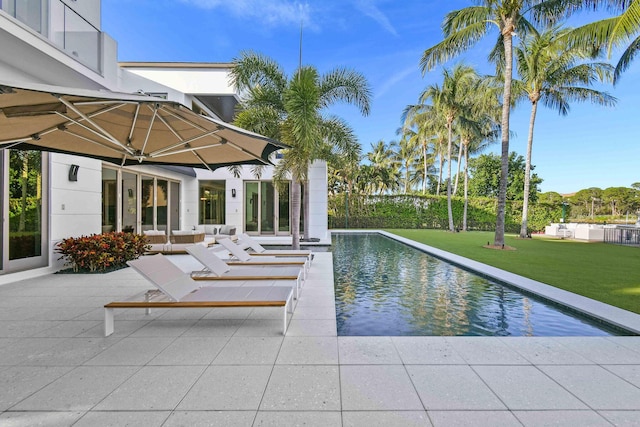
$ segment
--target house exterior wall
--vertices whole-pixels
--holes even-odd
[[[131,67],[119,68],[117,61],[117,42],[101,31],[96,47],[100,55],[100,69],[96,70],[83,64],[42,35],[0,10],[0,81],[15,82],[32,82],[71,87],[129,92],[145,91],[167,93],[169,99],[191,107],[194,95],[236,95],[235,89],[229,86],[229,64],[194,65],[191,69],[187,63],[177,67],[168,64],[155,64],[148,69]],[[47,266],[18,272],[8,271],[0,272],[0,284],[48,273],[60,269],[62,264],[54,247],[61,239],[72,236],[88,235],[102,232],[102,161],[52,152],[48,157],[48,196],[42,203],[48,209]],[[180,182],[180,227],[187,230],[199,224],[199,180],[226,180],[226,223],[237,227],[242,232],[244,223],[244,181],[255,180],[248,167],[244,167],[241,178],[235,178],[224,167],[214,171],[198,170],[195,178],[154,167],[142,165],[125,169]],[[312,237],[327,239],[327,187],[326,164],[317,161],[310,169],[310,216],[309,230]],[[88,0],[77,2],[62,0],[96,28],[100,30],[100,0]],[[68,169],[72,163],[79,166],[78,181],[68,181]],[[272,168],[266,168],[261,180],[272,179]],[[237,197],[231,196],[235,188]]]

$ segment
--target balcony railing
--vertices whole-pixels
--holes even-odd
[[[60,0],[45,1],[39,0],[0,0],[0,8],[13,17],[52,42],[63,51],[71,56],[79,62],[99,73],[102,71],[101,56],[101,32],[73,10]]]

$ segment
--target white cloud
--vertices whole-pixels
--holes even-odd
[[[356,0],[355,3],[356,8],[360,10],[364,14],[374,20],[387,31],[393,35],[398,36],[397,32],[387,17],[376,5],[376,0]]]
[[[282,25],[294,25],[299,26],[302,20],[307,27],[313,27],[313,23],[311,19],[311,12],[309,4],[305,2],[279,0],[180,0],[183,2],[198,7],[208,9],[224,9],[235,16],[248,18],[262,24],[270,27],[274,27]]]
[[[411,66],[399,71],[388,78],[380,87],[375,94],[375,98],[379,98],[385,94],[400,82],[406,78],[410,75],[418,72],[416,65],[411,65]]]

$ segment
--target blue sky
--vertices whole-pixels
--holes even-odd
[[[230,62],[244,50],[252,50],[267,55],[282,65],[287,73],[293,73],[298,64],[300,23],[304,21],[303,44],[303,63],[315,66],[323,73],[336,67],[347,67],[362,72],[367,78],[373,90],[371,114],[361,117],[355,106],[336,105],[328,112],[343,117],[353,127],[365,152],[380,139],[387,141],[397,139],[396,131],[401,125],[400,116],[406,105],[416,103],[421,91],[430,84],[441,82],[441,68],[422,76],[418,64],[424,50],[442,40],[440,25],[447,12],[472,5],[472,1],[398,0],[313,0],[307,1],[267,0],[102,0],[102,29],[117,41],[120,61]],[[561,117],[554,111],[538,108],[533,153],[535,172],[543,178],[542,191],[572,192],[589,187],[629,186],[640,179],[640,60],[636,60],[616,87],[605,86],[601,88],[619,99],[617,107],[607,108],[584,104],[573,104],[568,117]],[[530,106],[524,103],[512,112],[511,128],[517,134],[511,139],[510,150],[525,155]],[[449,67],[462,60],[485,73],[492,73],[485,57],[496,36],[495,31],[489,38],[462,56],[444,65]],[[592,20],[600,16],[592,13],[580,19]],[[487,151],[499,152],[499,144],[494,144]]]

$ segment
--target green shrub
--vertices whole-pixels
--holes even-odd
[[[448,229],[447,196],[423,195],[379,195],[373,196],[349,195],[348,219],[345,210],[345,197],[341,195],[329,196],[329,228],[392,228],[415,229]],[[490,231],[495,230],[497,200],[493,198],[479,197],[472,197],[468,199],[467,218],[467,230]],[[553,220],[557,222],[561,214],[559,208],[543,204],[530,205],[529,220],[529,231],[538,231]],[[507,201],[505,216],[505,232],[519,232],[522,213],[522,201]],[[454,227],[461,231],[463,223],[464,200],[460,197],[452,197],[452,208]]]
[[[93,272],[124,267],[127,261],[136,259],[142,255],[149,247],[144,236],[132,233],[115,232],[100,234],[94,234],[89,236],[71,237],[64,239],[58,243],[55,251],[63,255],[58,259],[64,259],[65,266],[69,266],[76,272]]]

